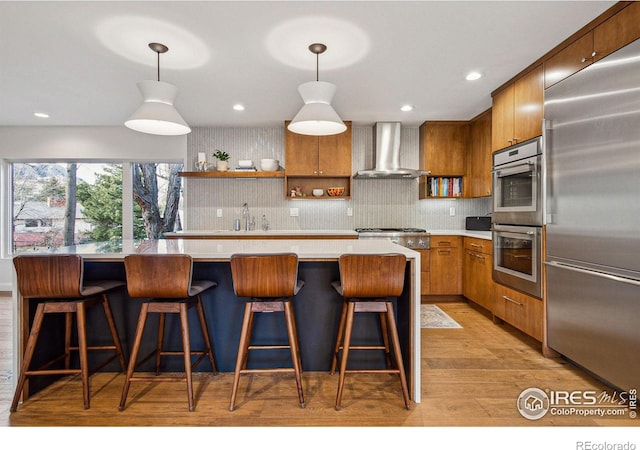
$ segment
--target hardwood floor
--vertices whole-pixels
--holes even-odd
[[[517,398],[525,388],[534,387],[552,390],[612,390],[562,359],[547,359],[540,354],[540,344],[507,325],[495,325],[484,311],[467,303],[443,303],[438,305],[464,328],[458,329],[422,329],[422,401],[406,411],[397,377],[389,375],[350,375],[346,379],[342,410],[338,412],[333,409],[338,376],[315,372],[304,372],[306,409],[298,406],[294,378],[288,375],[265,375],[243,376],[238,394],[237,409],[229,413],[228,405],[233,375],[227,372],[216,376],[200,373],[195,376],[196,411],[190,413],[187,406],[186,389],[184,383],[137,383],[132,385],[126,410],[117,411],[124,378],[122,374],[102,373],[93,376],[91,409],[83,411],[80,380],[76,377],[63,379],[19,405],[18,413],[8,414],[12,394],[10,375],[10,298],[0,298],[0,426],[28,427],[39,426],[153,426],[278,427],[282,426],[319,427],[329,426],[342,427],[439,427],[462,426],[495,427],[586,426],[638,426],[639,419],[585,417],[578,415],[553,416],[549,414],[537,421],[524,419],[516,409]]]

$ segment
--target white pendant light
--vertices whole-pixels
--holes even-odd
[[[331,102],[336,91],[336,85],[326,82],[320,82],[318,75],[318,64],[319,54],[326,50],[326,45],[320,43],[316,43],[309,46],[309,50],[316,55],[316,81],[305,83],[299,86],[298,90],[305,104],[289,124],[288,129],[294,133],[320,136],[338,134],[346,130],[346,126],[331,105]]]
[[[174,85],[160,81],[160,66],[159,62],[160,54],[169,51],[165,45],[157,43],[150,43],[149,47],[158,54],[157,68],[158,76],[158,81],[150,80],[142,81],[137,84],[144,100],[142,104],[129,118],[124,125],[133,130],[145,133],[159,135],[183,135],[191,132],[190,128],[175,108],[173,104],[178,92]]]

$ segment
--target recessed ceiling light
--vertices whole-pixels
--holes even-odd
[[[236,111],[242,111],[246,108],[241,104],[235,104],[234,106],[233,104],[233,109]]]
[[[48,118],[50,117],[49,114],[41,112],[34,112],[34,116],[40,118]]]
[[[466,76],[466,80],[471,81],[476,80],[482,77],[482,74],[478,72],[471,72]]]
[[[412,111],[414,109],[413,105],[410,105],[406,104],[408,105],[404,105],[399,109],[404,112]]]

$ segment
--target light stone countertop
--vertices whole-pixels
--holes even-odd
[[[242,230],[238,231],[226,230],[186,230],[164,234],[168,237],[180,237],[203,236],[211,237],[220,236],[235,236],[242,237],[253,236],[257,237],[276,236],[311,236],[315,235],[322,236],[352,236],[357,239],[357,232],[353,230],[319,229],[314,230],[267,230],[269,231],[258,230],[246,231]]]
[[[411,249],[397,245],[388,240],[328,239],[166,239],[159,240],[126,240],[113,242],[85,244],[48,250],[38,253],[65,253],[78,254],[89,260],[103,260],[107,261],[122,260],[126,255],[143,253],[152,254],[190,254],[195,261],[228,261],[231,255],[238,253],[248,253],[253,254],[291,252],[296,253],[301,261],[324,261],[337,260],[343,253],[402,253],[409,259],[419,261],[419,253]]]
[[[258,238],[272,236],[292,236],[293,239],[296,236],[333,236],[352,236],[357,239],[357,233],[353,230],[319,229],[321,230],[272,230],[264,231],[260,230],[248,231],[212,230],[186,230],[178,232],[168,233],[164,233],[168,237],[185,237],[204,236],[208,237],[223,236],[227,237],[232,236],[237,236],[240,238],[252,237],[254,236]],[[453,235],[480,238],[481,239],[491,240],[491,231],[457,230],[426,230],[432,235]]]

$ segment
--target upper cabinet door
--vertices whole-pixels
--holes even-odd
[[[634,0],[628,6],[594,29],[594,47],[595,55],[594,60],[600,59],[610,54],[624,46],[640,38],[640,2]]]
[[[510,84],[501,91],[495,94],[493,98],[492,113],[492,151],[498,150],[513,144],[514,122],[514,84]]]
[[[304,135],[291,132],[285,129],[285,170],[287,174],[304,175],[317,175],[319,158],[319,141],[317,136]],[[287,120],[285,127],[290,123]]]
[[[592,63],[593,57],[593,32],[590,32],[585,35],[557,53],[547,60],[544,64],[544,85],[545,89],[575,73]]]
[[[543,106],[544,100],[543,75],[543,66],[539,65],[538,67],[527,74],[515,82],[514,99],[514,143],[521,142],[542,135]]]
[[[465,154],[467,150],[469,134],[469,121],[429,121],[422,124],[419,131],[420,149],[420,168],[435,176],[463,176],[465,172]]]
[[[352,143],[351,122],[345,122],[347,129],[342,133],[336,135],[324,136],[319,137],[319,146],[318,175],[333,176],[350,176],[352,172]]]
[[[492,110],[492,150],[495,151],[538,136],[542,135],[543,101],[544,92],[543,83],[543,66],[541,64],[494,95]]]

